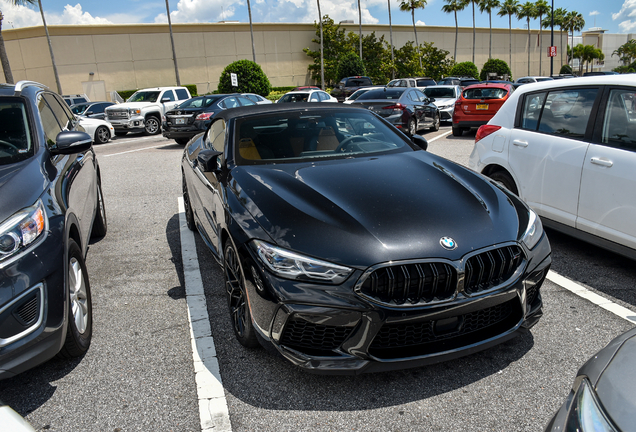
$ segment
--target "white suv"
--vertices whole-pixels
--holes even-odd
[[[603,76],[529,84],[518,88],[487,125],[481,127],[476,134],[475,145],[469,161],[469,167],[491,178],[520,196],[542,217],[545,225],[636,260],[636,83],[631,75],[619,76]]]

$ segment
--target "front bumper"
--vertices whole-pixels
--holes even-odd
[[[145,130],[145,123],[143,117],[134,117],[129,119],[108,119],[108,120],[116,131],[136,132],[140,132]]]
[[[452,121],[454,110],[454,106],[450,106],[452,107],[441,109],[439,110],[440,116],[440,120],[443,121]]]
[[[379,304],[356,293],[356,282],[363,272],[358,271],[341,286],[324,286],[280,279],[263,269],[249,250],[244,249],[242,254],[249,305],[256,330],[262,343],[273,346],[279,353],[294,364],[310,372],[333,374],[357,374],[415,367],[450,360],[492,347],[526,331],[534,325],[542,315],[542,303],[540,289],[551,263],[549,244],[545,237],[524,262],[525,269],[506,284],[481,295],[458,295],[453,300],[429,305],[408,307]]]

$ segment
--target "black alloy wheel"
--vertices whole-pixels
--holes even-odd
[[[92,307],[90,287],[86,266],[80,248],[73,239],[69,239],[68,248],[68,267],[66,281],[66,288],[68,292],[68,313],[66,338],[63,347],[57,356],[67,359],[78,357],[86,353],[90,345],[92,337]]]
[[[144,125],[146,135],[154,135],[159,133],[161,128],[160,125],[159,119],[156,117],[151,115],[146,118]]]
[[[185,215],[187,226],[191,231],[196,231],[196,226],[189,196],[186,181],[185,176],[182,172],[182,192],[184,204]]]
[[[96,144],[101,144],[106,143],[109,141],[111,137],[110,132],[106,126],[99,126],[96,130],[94,140]]]
[[[252,348],[259,345],[253,325],[249,308],[246,292],[244,275],[241,266],[239,257],[235,247],[231,239],[228,239],[225,246],[224,253],[224,270],[226,291],[229,309],[234,332],[236,337],[240,344],[248,348]]]
[[[503,171],[497,171],[489,175],[492,180],[501,185],[516,195],[518,195],[518,190],[513,179],[507,172]]]

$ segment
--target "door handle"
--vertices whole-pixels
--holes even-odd
[[[513,145],[521,147],[526,147],[528,146],[528,142],[527,141],[513,140]]]
[[[613,166],[613,162],[609,160],[596,157],[592,157],[591,159],[591,163],[594,164],[607,167],[611,167]]]

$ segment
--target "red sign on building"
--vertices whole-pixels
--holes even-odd
[[[549,47],[548,48],[548,57],[556,57],[557,55],[557,47],[555,46],[551,46]]]

